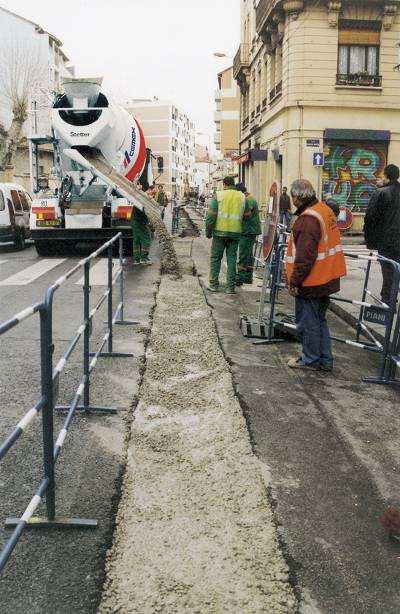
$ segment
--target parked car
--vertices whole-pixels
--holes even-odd
[[[0,183],[0,244],[3,243],[13,242],[16,249],[24,249],[26,240],[29,236],[29,225],[31,205],[31,199],[29,193],[20,185],[12,183]]]

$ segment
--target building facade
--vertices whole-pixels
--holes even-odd
[[[236,161],[239,151],[240,121],[240,91],[233,77],[233,67],[229,67],[218,74],[218,88],[215,93],[215,98],[216,110],[214,116],[216,131],[214,137],[214,141],[216,148],[216,158],[217,168],[214,172],[213,176],[214,180],[214,186],[221,187],[223,176],[228,175],[238,176],[238,169]]]
[[[276,180],[286,186],[299,177],[310,179],[320,195],[329,191],[341,206],[347,206],[355,212],[363,212],[387,161],[400,164],[400,75],[393,70],[398,63],[398,42],[400,38],[400,22],[399,1],[328,0],[316,3],[309,0],[242,0],[241,43],[234,60],[234,76],[241,90],[240,173],[262,205],[267,205],[271,183]]]
[[[47,32],[39,25],[6,9],[0,7],[0,56],[2,64],[8,64],[15,61],[14,73],[17,78],[26,79],[24,72],[16,65],[24,62],[28,62],[28,70],[35,70],[37,84],[36,91],[31,92],[31,99],[37,101],[38,110],[36,119],[38,132],[48,133],[50,126],[50,116],[49,112],[50,98],[48,94],[60,91],[62,77],[73,75],[74,69],[68,65],[69,60],[62,48],[62,43],[58,38]],[[4,99],[0,107],[0,121],[7,129],[12,120],[12,114],[9,106]],[[33,58],[34,66],[29,66]]]
[[[207,195],[210,189],[211,183],[211,163],[210,154],[208,148],[202,145],[196,144],[195,149],[194,181],[194,186],[198,195]]]
[[[130,102],[126,105],[127,110],[139,121],[143,130],[147,147],[151,148],[153,156],[162,156],[164,161],[164,172],[158,177],[155,171],[156,182],[163,184],[168,192],[182,196],[194,186],[195,142],[195,126],[188,116],[170,102],[148,99],[138,99]]]
[[[216,110],[214,116],[216,131],[214,140],[217,151],[221,157],[230,157],[237,155],[239,147],[240,117],[240,91],[233,77],[233,68],[229,67],[218,74],[218,83],[219,87],[215,94]]]

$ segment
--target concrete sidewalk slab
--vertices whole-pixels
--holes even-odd
[[[329,614],[398,613],[400,598],[399,572],[400,548],[389,542],[377,520],[389,502],[400,505],[400,421],[398,392],[394,389],[362,384],[363,374],[373,374],[377,367],[377,357],[364,351],[341,345],[334,345],[336,365],[333,375],[293,371],[286,367],[287,359],[299,353],[298,344],[287,342],[267,346],[257,345],[240,335],[239,324],[241,314],[256,315],[259,291],[239,291],[236,297],[207,294],[223,350],[232,370],[236,391],[244,410],[254,450],[259,460],[271,471],[273,496],[286,556],[303,594],[302,611]],[[208,274],[209,242],[201,237],[194,242],[193,254],[198,273],[205,286]],[[333,333],[346,337],[355,334],[333,313],[329,319]]]

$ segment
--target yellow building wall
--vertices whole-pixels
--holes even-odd
[[[318,188],[321,184],[321,170],[312,166],[312,153],[319,149],[306,146],[306,139],[320,139],[320,150],[323,151],[323,134],[325,129],[330,128],[361,130],[387,130],[391,132],[387,161],[400,164],[400,74],[392,69],[399,62],[397,44],[400,39],[400,15],[398,12],[389,31],[382,28],[380,42],[379,73],[382,77],[382,88],[378,89],[340,86],[336,85],[338,50],[338,28],[329,26],[327,6],[323,3],[309,4],[296,20],[286,18],[284,39],[282,45],[282,96],[269,105],[270,77],[270,56],[267,57],[266,70],[262,84],[261,98],[268,97],[268,108],[255,118],[260,130],[252,135],[248,129],[241,132],[242,152],[258,142],[262,149],[268,149],[268,161],[246,165],[246,185],[262,204],[267,203],[270,184],[282,175],[282,184],[289,186],[292,181],[300,177],[307,177]],[[344,4],[343,17],[347,19],[381,19],[382,6],[374,3]],[[252,45],[249,84],[250,113],[256,109],[256,85],[252,80],[252,75],[264,53],[262,43],[258,40]],[[282,157],[282,168],[275,162],[272,151],[278,149]],[[250,0],[245,0],[245,13],[252,10]]]

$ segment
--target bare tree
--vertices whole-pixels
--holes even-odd
[[[11,124],[6,137],[0,162],[0,167],[12,166],[19,141],[22,135],[22,128],[28,117],[28,111],[29,103],[33,96],[41,94],[41,88],[46,88],[47,68],[40,52],[40,45],[32,41],[22,41],[17,39],[9,42],[0,41],[0,102],[1,106],[11,112],[12,116]]]

